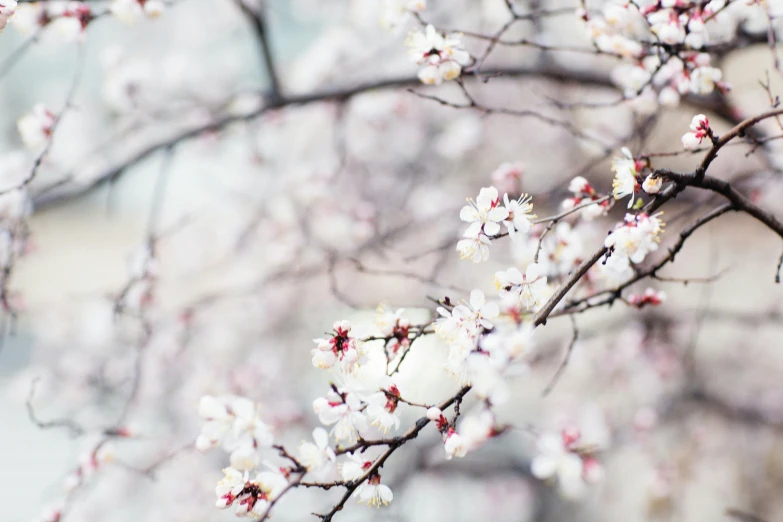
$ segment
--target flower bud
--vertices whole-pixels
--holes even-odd
[[[427,411],[426,415],[429,420],[434,422],[438,422],[442,416],[442,412],[439,408],[435,407],[430,407]]]
[[[645,180],[642,185],[643,190],[649,194],[657,194],[661,189],[663,181],[662,178],[655,176],[651,174]]]

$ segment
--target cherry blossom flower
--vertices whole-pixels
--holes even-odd
[[[381,478],[379,474],[375,473],[365,482],[357,488],[355,495],[359,497],[359,502],[372,507],[378,507],[387,505],[393,501],[393,493],[389,487],[380,483]]]
[[[490,330],[493,326],[490,320],[498,316],[499,310],[497,304],[486,301],[484,293],[479,290],[472,290],[469,304],[458,304],[450,312],[441,306],[437,310],[441,317],[434,324],[434,329],[439,336],[450,340],[456,337],[466,337],[471,338],[476,335],[480,326]]]
[[[354,481],[362,477],[372,466],[372,461],[363,458],[359,455],[355,454],[350,454],[347,460],[340,464],[339,469],[340,474],[343,480],[348,481]]]
[[[638,308],[641,308],[648,305],[655,306],[660,305],[666,298],[666,294],[661,291],[657,291],[651,288],[647,288],[642,295],[632,294],[628,299],[628,303]]]
[[[202,451],[220,444],[230,431],[233,424],[233,416],[230,411],[228,400],[205,395],[201,400],[199,406],[199,416],[207,421],[202,427],[202,431],[196,442],[196,447]]]
[[[500,223],[509,218],[509,208],[499,207],[499,197],[497,189],[493,187],[486,187],[481,189],[476,201],[468,199],[468,205],[463,206],[460,212],[460,219],[471,224],[465,232],[463,236],[472,238],[477,237],[481,234],[491,237],[497,235],[500,231]],[[529,209],[522,209],[523,216],[525,211],[529,212]]]
[[[467,454],[467,450],[461,436],[452,428],[449,428],[447,432],[444,435],[444,447],[447,460],[451,460],[454,457],[462,458]]]
[[[577,176],[572,179],[569,183],[568,190],[576,195],[594,195],[595,191],[590,184],[585,178],[581,176]]]
[[[722,78],[722,70],[708,66],[703,66],[694,69],[691,73],[690,78],[690,91],[696,94],[706,95],[712,93],[716,86],[721,86],[720,81]]]
[[[631,263],[641,263],[649,252],[657,250],[659,241],[659,235],[663,230],[664,225],[658,218],[658,214],[650,216],[643,213],[635,215],[627,214],[624,223],[618,224],[614,230],[608,235],[604,243],[606,247],[610,249],[610,255],[606,262],[606,266],[618,270],[623,270]]]
[[[436,427],[439,431],[443,431],[447,426],[448,422],[441,410],[437,407],[429,407],[426,413],[426,417],[431,421],[435,423]]]
[[[639,183],[637,179],[638,171],[640,166],[626,147],[622,149],[623,156],[614,158],[612,162],[612,171],[616,174],[613,183],[613,195],[616,201],[630,195],[631,197],[627,208],[632,208],[635,193],[639,190]]]
[[[499,361],[503,364],[521,360],[533,353],[535,344],[533,339],[534,327],[528,323],[522,323],[509,328],[497,328],[482,339],[482,349],[488,352],[491,358]]]
[[[484,445],[490,439],[500,434],[502,430],[496,428],[495,419],[493,413],[488,409],[482,409],[477,412],[475,410],[470,412],[464,416],[459,425],[458,430],[462,440],[463,445],[468,452],[474,451]]]
[[[61,37],[65,42],[77,42],[82,40],[84,35],[84,30],[93,18],[90,6],[84,2],[76,1],[47,4],[47,16],[51,20],[50,24],[53,28]]]
[[[326,339],[313,339],[317,345],[316,349],[312,350],[313,356],[312,362],[315,367],[324,369],[333,367],[339,360],[344,368],[350,370],[358,360],[360,356],[356,340],[350,336],[351,324],[347,321],[336,321],[333,326],[334,335]]]
[[[662,10],[648,15],[648,20],[651,25],[651,31],[664,43],[672,45],[681,43],[685,40],[686,34],[685,27],[682,26],[676,14],[667,10]]]
[[[363,412],[363,405],[357,396],[352,393],[345,394],[344,398],[331,391],[327,399],[323,397],[316,399],[313,403],[314,412],[318,415],[320,422],[325,425],[334,425],[331,433],[337,441],[349,446],[356,442],[361,431],[365,430],[367,426],[367,419]]]
[[[275,472],[267,471],[256,474],[254,480],[246,482],[243,489],[233,501],[235,509],[235,514],[240,517],[259,517],[264,516],[269,509],[272,501],[276,499],[288,484],[287,480],[280,474]],[[231,480],[236,480],[235,477]]]
[[[9,20],[14,14],[16,10],[17,6],[17,0],[2,0],[0,3],[0,34],[6,26]]]
[[[386,309],[382,304],[378,309],[378,314],[375,321],[375,325],[379,329],[381,336],[389,338],[386,347],[389,353],[396,354],[400,348],[409,346],[410,342],[408,336],[411,324],[407,318],[403,317],[404,309],[399,309],[394,312]]]
[[[418,76],[422,83],[430,85],[439,85],[445,80],[454,80],[460,76],[462,68],[470,63],[471,59],[469,54],[462,45],[459,34],[452,34],[445,36],[438,32],[432,25],[428,25],[424,32],[417,30],[411,33],[406,40],[406,44],[409,48],[408,53],[410,60],[424,67],[419,71]]]
[[[17,128],[22,140],[27,147],[31,149],[38,149],[42,147],[49,141],[56,118],[54,114],[42,104],[38,104],[33,107],[32,112],[25,115],[17,121]]]
[[[570,450],[574,441],[565,434],[561,435],[549,433],[540,436],[537,442],[538,454],[531,462],[531,471],[534,476],[542,480],[551,480],[556,481],[560,492],[565,497],[571,499],[581,498],[586,491],[586,484],[583,478],[584,470],[584,463],[580,455]]]
[[[469,260],[475,263],[483,262],[489,260],[489,247],[491,243],[489,238],[481,233],[479,236],[472,238],[467,238],[460,240],[457,244],[457,250],[460,254],[461,259]]]
[[[328,434],[325,429],[319,427],[314,430],[312,434],[314,442],[304,442],[300,445],[299,452],[299,461],[306,467],[308,471],[320,474],[329,469],[331,464],[335,462],[336,458],[334,451],[329,446]]]
[[[495,274],[495,285],[500,291],[501,299],[514,303],[518,303],[523,309],[536,310],[547,298],[548,293],[547,278],[541,266],[536,263],[532,263],[527,266],[524,276],[518,269],[513,267]]]
[[[682,135],[682,141],[683,147],[687,150],[695,150],[701,145],[703,138],[710,136],[711,131],[708,118],[702,114],[695,115],[690,125],[691,132]]]
[[[396,412],[398,401],[394,397],[400,396],[396,386],[392,386],[392,392],[386,392],[382,391],[373,394],[366,399],[367,404],[366,413],[371,425],[380,427],[386,433],[390,429],[398,430],[400,423],[400,419]]]
[[[254,467],[257,463],[256,448],[263,447],[269,447],[273,444],[274,438],[270,428],[258,417],[255,404],[247,398],[232,396],[221,397],[203,396],[199,405],[199,415],[207,421],[202,427],[202,431],[196,441],[196,447],[203,451],[212,447],[222,445],[225,450],[231,452],[231,458],[232,466],[247,469]]]
[[[466,363],[467,373],[471,387],[477,396],[489,402],[494,405],[500,405],[506,403],[510,395],[509,385],[504,378],[504,373],[506,366],[503,361],[491,358],[488,353],[475,351],[468,354],[466,358]]]
[[[17,5],[15,13],[10,22],[18,32],[24,35],[30,35],[34,33],[43,26],[50,21],[46,13],[46,8],[44,4],[40,2],[34,2],[32,3],[24,3]]]
[[[382,505],[387,505],[393,500],[393,495],[390,487],[380,484],[380,476],[376,471],[357,488],[353,495],[359,497],[359,502],[374,507],[379,507]],[[372,461],[367,460],[357,455],[352,454],[347,461],[340,466],[340,474],[344,481],[355,481],[363,477],[368,470],[372,467]]]
[[[243,473],[233,468],[229,467],[223,470],[224,478],[219,481],[216,487],[215,491],[217,498],[216,507],[223,509],[228,508],[242,491],[248,481],[248,476],[247,472]]]
[[[504,194],[504,205],[507,211],[507,217],[504,223],[512,240],[517,240],[520,235],[525,234],[529,231],[532,225],[531,218],[537,217],[532,214],[533,206],[531,202],[532,198],[525,193],[517,199],[509,201],[508,194]]]

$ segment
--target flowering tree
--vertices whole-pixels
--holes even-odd
[[[678,297],[722,285],[708,248],[675,269],[674,262],[701,228],[746,214],[765,243],[782,249],[783,224],[776,216],[782,114],[773,82],[780,73],[776,42],[783,5],[771,0],[445,1],[404,0],[223,2],[120,0],[104,2],[0,0],[0,40],[8,51],[0,65],[0,80],[11,81],[38,46],[76,55],[71,77],[30,106],[8,105],[20,148],[0,155],[0,252],[4,335],[12,340],[17,319],[33,322],[33,364],[19,375],[31,421],[43,429],[63,429],[84,444],[81,456],[40,520],[212,520],[221,508],[254,520],[352,517],[445,518],[560,519],[567,510],[588,506],[596,520],[611,519],[620,498],[631,495],[612,459],[633,454],[645,457],[632,473],[644,477],[632,517],[692,517],[684,486],[726,446],[740,459],[748,455],[730,441],[736,423],[771,445],[779,422],[783,397],[773,384],[763,402],[748,391],[717,395],[694,353],[699,330],[710,318],[755,326],[781,321],[776,308],[748,313],[697,308],[694,334],[681,335],[694,316],[677,308],[660,287],[672,284]],[[33,257],[35,213],[126,182],[146,166],[155,179],[141,243],[131,256],[124,283],[110,291],[32,308],[14,287],[15,269]],[[462,459],[468,463],[466,498],[501,498],[455,513],[409,485]],[[729,496],[712,495],[708,512],[748,521],[781,512],[773,498],[735,488]],[[764,64],[742,72],[758,82],[750,109],[733,95],[722,64],[753,46],[763,49]],[[748,249],[766,267],[765,282],[779,283],[783,256]],[[732,286],[732,300],[748,310],[759,296]],[[301,52],[285,35],[309,33]],[[701,423],[682,411],[714,415]],[[770,471],[765,480],[783,480],[783,472]],[[373,319],[361,313],[381,303]],[[161,50],[169,38],[176,57]]]

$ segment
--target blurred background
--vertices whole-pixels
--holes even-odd
[[[3,281],[4,309],[0,380],[0,520],[32,521],[65,499],[79,465],[89,459],[107,426],[125,426],[130,434],[101,447],[103,464],[92,477],[79,477],[64,520],[212,521],[235,517],[214,508],[214,487],[226,462],[222,452],[202,454],[188,447],[199,433],[198,402],[203,394],[237,393],[260,401],[281,442],[296,446],[318,425],[311,401],[327,391],[327,377],[311,366],[310,351],[336,319],[351,319],[359,331],[371,332],[378,304],[404,308],[414,323],[428,320],[439,297],[464,298],[476,287],[494,296],[493,273],[530,262],[531,246],[499,242],[485,265],[461,261],[454,247],[463,230],[458,209],[484,185],[532,195],[539,217],[556,213],[570,179],[581,174],[602,194],[611,191],[610,159],[625,145],[636,154],[676,151],[693,115],[705,112],[718,133],[769,107],[782,85],[763,23],[731,13],[736,45],[716,58],[731,92],[685,97],[674,109],[623,98],[611,75],[618,60],[600,55],[546,51],[528,46],[497,46],[482,68],[517,72],[464,81],[480,104],[536,113],[520,116],[459,109],[410,93],[409,88],[457,105],[466,102],[454,81],[434,88],[416,84],[417,66],[406,59],[405,35],[420,24],[410,16],[390,25],[381,0],[268,0],[264,6],[268,37],[283,95],[322,98],[261,112],[271,83],[252,20],[230,0],[178,0],[159,17],[128,24],[109,14],[90,22],[80,42],[68,41],[48,27],[29,37],[10,24],[0,37],[0,189],[18,186],[39,156],[23,145],[16,123],[38,103],[63,116],[27,194],[29,200]],[[723,520],[729,507],[772,521],[783,516],[778,490],[783,484],[783,331],[780,287],[773,282],[781,247],[774,235],[745,216],[731,214],[698,231],[663,275],[677,280],[650,282],[668,295],[663,306],[641,311],[619,304],[578,315],[579,338],[560,382],[550,395],[541,397],[573,334],[568,318],[556,318],[537,330],[537,351],[528,373],[513,382],[513,399],[497,412],[503,421],[544,431],[575,424],[599,447],[605,477],[581,502],[568,501],[529,474],[536,443],[525,430],[512,430],[464,459],[445,462],[436,430],[423,435],[384,466],[384,481],[396,492],[392,506],[376,510],[350,503],[338,520]],[[747,145],[725,148],[710,173],[731,181],[770,212],[782,211],[779,140]],[[562,47],[591,45],[574,1],[512,2],[518,13],[551,13],[519,21],[506,35]],[[493,35],[509,18],[505,0],[430,0],[421,17],[441,28]],[[446,352],[436,339],[422,338],[408,361],[422,373],[402,371],[400,390],[410,400],[448,397],[457,386],[442,369]],[[560,226],[546,252],[554,262],[572,263],[592,253],[625,211],[622,204],[578,235]],[[680,229],[718,203],[711,195],[685,193],[665,209],[663,245],[673,243]],[[335,504],[337,492],[297,492],[275,509],[277,520],[302,520]],[[702,156],[688,154],[654,159],[656,167],[691,171]],[[487,41],[464,36],[465,47],[476,57],[485,51]],[[759,126],[769,137],[781,132],[774,120]],[[503,163],[512,163],[514,175],[492,175]],[[3,222],[14,212],[0,194]],[[545,120],[567,121],[581,136]],[[403,413],[403,430],[418,417]]]

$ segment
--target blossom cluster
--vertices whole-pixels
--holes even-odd
[[[408,54],[411,61],[421,66],[418,76],[422,83],[430,85],[439,85],[444,81],[455,80],[462,74],[462,68],[472,63],[470,55],[464,48],[459,34],[442,35],[433,25],[428,25],[423,32],[419,30],[410,33],[405,43],[409,47]]]
[[[525,193],[517,199],[510,199],[507,192],[503,198],[503,206],[501,206],[498,192],[495,187],[483,187],[475,201],[468,199],[468,204],[463,207],[460,212],[460,219],[471,224],[463,234],[464,239],[460,240],[457,245],[457,249],[463,259],[468,259],[476,263],[488,260],[490,240],[499,236],[501,223],[505,226],[509,235],[514,240],[528,232],[532,225],[532,219],[536,217],[532,213],[533,209],[532,198]]]
[[[595,13],[581,12],[587,23],[588,35],[600,51],[628,58],[629,62],[618,65],[613,72],[614,82],[624,90],[626,98],[639,98],[649,102],[653,111],[658,104],[668,107],[676,106],[684,93],[709,94],[716,89],[725,90],[729,87],[722,82],[722,71],[711,65],[711,57],[706,51],[711,40],[710,33],[726,34],[725,26],[737,25],[724,9],[726,1],[716,0],[706,3],[685,3],[672,0],[663,2],[647,0],[640,2],[608,1],[600,12]]]
[[[10,22],[21,34],[32,35],[45,27],[52,27],[57,34],[66,42],[77,42],[82,40],[86,28],[98,15],[87,2],[72,0],[64,0],[40,2],[25,2],[17,5],[17,1],[10,1],[6,0],[7,8],[0,4],[0,32],[12,14]],[[142,18],[156,18],[165,12],[165,3],[161,0],[112,0],[109,7],[109,11],[115,18],[126,23],[133,23]],[[5,17],[6,12],[11,13]]]
[[[84,30],[95,17],[91,7],[88,3],[79,1],[57,1],[55,2],[28,2],[18,5],[16,12],[11,22],[20,33],[27,35],[34,34],[43,27],[51,27],[65,41],[72,42],[79,41],[83,38]]]
[[[657,217],[661,214],[648,215],[644,213],[637,214],[627,214],[623,223],[619,224],[607,237],[603,244],[611,251],[605,265],[621,272],[628,268],[630,263],[641,263],[649,253],[657,250],[660,239],[659,235],[663,231],[664,223]]]

